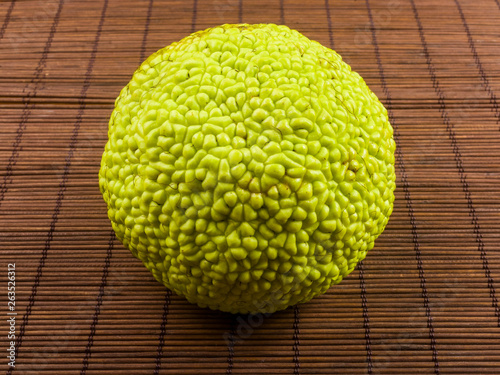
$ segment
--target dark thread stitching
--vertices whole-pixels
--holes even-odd
[[[483,269],[484,270],[490,297],[492,301],[492,306],[498,319],[498,326],[500,326],[500,310],[492,276],[489,267],[487,255],[482,237],[481,229],[479,224],[479,220],[474,206],[468,184],[467,177],[463,164],[462,157],[457,141],[453,123],[450,119],[446,110],[446,106],[445,102],[446,98],[437,78],[433,64],[428,49],[420,18],[417,10],[414,1],[410,0],[412,5],[414,16],[416,20],[424,53],[434,89],[438,98],[439,108],[444,125],[445,124],[452,147],[456,164],[459,172],[460,180],[471,218],[476,243],[477,242]]]
[[[236,335],[237,315],[232,315],[231,318],[230,326],[230,330],[228,338],[228,351],[227,364],[226,375],[231,375],[234,365],[234,355],[235,339]]]
[[[330,48],[334,49],[333,30],[330,11],[329,0],[325,0],[325,8],[327,17],[328,27],[329,38],[330,44]]]
[[[2,40],[4,36],[4,34],[9,23],[10,23],[12,11],[13,11],[16,1],[12,0],[10,4],[8,9],[3,23],[1,28],[0,29],[0,40]]]
[[[23,92],[26,92],[30,86],[34,84],[32,91],[27,93],[23,99],[23,104],[24,104],[20,122],[16,131],[16,137],[12,145],[13,149],[6,168],[6,172],[4,176],[2,185],[0,189],[0,206],[3,201],[9,185],[12,181],[13,168],[16,164],[21,150],[20,144],[25,130],[27,126],[27,122],[35,105],[31,103],[32,98],[36,97],[42,77],[42,73],[46,66],[46,62],[60,18],[62,8],[64,4],[64,0],[60,0],[59,5],[50,30],[49,35],[43,50],[42,55],[39,61],[33,77],[30,81],[23,89]],[[10,14],[8,14],[9,18],[10,20]]]
[[[476,49],[468,24],[466,20],[460,4],[458,0],[454,0],[460,14],[461,19],[466,32],[470,48],[473,55],[476,66],[478,69],[480,78],[483,84],[483,87],[488,94],[490,98],[490,103],[492,107],[494,113],[497,118],[497,124],[500,120],[500,110],[495,93],[494,92],[490,85],[488,77],[486,73],[483,68],[481,61]]]
[[[365,346],[367,354],[367,359],[366,357],[367,364],[367,368],[368,374],[372,374],[373,369],[372,354],[371,346],[370,329],[370,321],[368,313],[368,304],[366,295],[367,295],[364,277],[364,266],[362,260],[358,265],[359,274],[359,278],[361,293],[361,297],[363,313],[363,325],[365,332]]]
[[[418,238],[417,225],[413,209],[413,205],[410,192],[408,178],[404,161],[400,145],[400,137],[397,124],[392,111],[392,98],[386,82],[385,75],[380,55],[380,52],[376,35],[374,22],[369,0],[365,0],[370,22],[372,37],[372,42],[375,52],[383,91],[386,97],[386,103],[389,117],[394,129],[394,138],[397,145],[396,152],[396,156],[399,166],[408,213],[410,218],[410,222],[412,229],[412,237],[417,263],[417,267],[419,274],[420,284],[427,321],[427,326],[429,330],[429,336],[431,343],[432,357],[434,364],[434,371],[436,375],[439,375],[439,369],[438,354],[437,350],[431,310],[426,285],[426,281]]]
[[[280,0],[280,21],[283,26],[285,23],[285,17],[284,4],[284,0]]]
[[[198,2],[197,0],[193,0],[193,9],[191,27],[191,31],[192,33],[195,32],[196,25],[197,19],[197,12]]]
[[[295,304],[294,309],[294,318],[293,327],[294,331],[293,336],[293,342],[294,340],[293,348],[294,354],[293,358],[294,366],[294,370],[293,375],[300,375],[300,340],[299,338],[300,334],[300,330],[299,326],[300,322],[300,313],[299,306]]]
[[[63,176],[59,185],[59,190],[50,226],[37,270],[28,305],[20,328],[18,337],[16,341],[15,352],[17,357],[18,351],[22,344],[23,338],[35,300],[42,275],[43,269],[48,252],[50,248],[59,214],[66,189],[72,157],[77,144],[78,133],[85,107],[85,102],[86,94],[90,85],[91,76],[97,52],[97,48],[101,33],[105,14],[109,0],[105,0],[98,29],[96,35],[92,52],[87,70],[86,75],[79,99],[79,110],[76,119],[69,147],[69,151],[66,157]],[[12,374],[13,368],[8,369],[7,375]]]
[[[107,284],[107,279],[109,271],[110,263],[112,256],[112,252],[114,248],[114,242],[116,239],[115,234],[113,230],[111,230],[110,237],[108,244],[107,255],[105,259],[105,264],[103,268],[103,271],[98,295],[90,329],[87,345],[86,346],[84,358],[82,362],[82,369],[79,375],[85,375],[87,371],[88,367],[89,360],[92,354],[91,349],[93,345],[95,335],[99,317],[101,306],[102,306],[105,288]]]
[[[168,288],[165,295],[165,302],[163,308],[162,323],[161,323],[159,339],[157,351],[156,362],[154,373],[154,375],[158,375],[161,368],[161,362],[163,354],[163,349],[165,341],[166,327],[168,321],[167,320],[169,312],[169,308],[171,301],[171,292]]]
[[[144,61],[146,53],[146,47],[149,30],[149,27],[152,13],[153,3],[154,0],[150,0],[149,3],[147,12],[147,16],[142,40],[140,54],[140,64]]]

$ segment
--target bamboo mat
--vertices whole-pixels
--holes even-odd
[[[500,374],[500,97],[500,2],[496,0],[392,0],[385,2],[372,0],[190,1],[173,0],[35,1],[0,2],[0,194],[1,370],[6,374],[110,374]],[[97,174],[114,100],[144,57],[194,31],[219,24],[242,22],[285,23],[338,52],[360,74],[388,108],[397,144],[397,187],[394,211],[388,226],[365,261],[345,281],[309,303],[264,317],[239,317],[198,308],[166,290],[114,237],[98,187]],[[16,291],[15,368],[9,367],[7,276],[8,263],[15,263]]]

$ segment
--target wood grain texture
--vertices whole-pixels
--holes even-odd
[[[27,0],[0,2],[0,284],[7,284],[7,264],[16,262],[16,368],[8,368],[6,358],[0,362],[0,370],[7,374],[87,375],[208,374],[500,374],[500,98],[500,3],[496,0],[393,0],[386,2],[372,0],[254,1],[109,0],[103,1]],[[199,308],[166,290],[114,237],[98,187],[97,175],[115,98],[144,57],[198,29],[233,22],[281,22],[336,50],[364,79],[388,109],[397,142],[397,187],[393,216],[365,261],[344,282],[308,303],[267,316],[235,316]],[[8,299],[0,297],[2,314],[6,317]],[[3,333],[0,342],[4,353],[10,344]],[[0,331],[8,333],[7,319],[1,319]]]

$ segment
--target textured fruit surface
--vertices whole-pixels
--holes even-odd
[[[393,130],[388,121],[386,110],[357,73],[353,72],[337,53],[287,27],[270,24],[222,26],[195,33],[153,54],[140,67],[117,99],[109,124],[109,139],[102,158],[99,183],[116,236],[143,262],[157,280],[199,306],[235,313],[273,312],[310,299],[325,292],[333,284],[339,283],[364,258],[386,226],[393,207],[395,183]]]

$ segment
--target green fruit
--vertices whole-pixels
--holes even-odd
[[[195,33],[153,54],[140,67],[117,99],[109,124],[109,139],[103,154],[98,184],[108,207],[108,215],[118,238],[143,262],[157,280],[199,306],[235,313],[273,312],[310,299],[325,292],[333,284],[339,283],[363,259],[385,227],[393,208],[395,181],[394,155],[395,145],[386,110],[357,73],[353,72],[337,53],[285,26],[240,24],[222,26]]]

